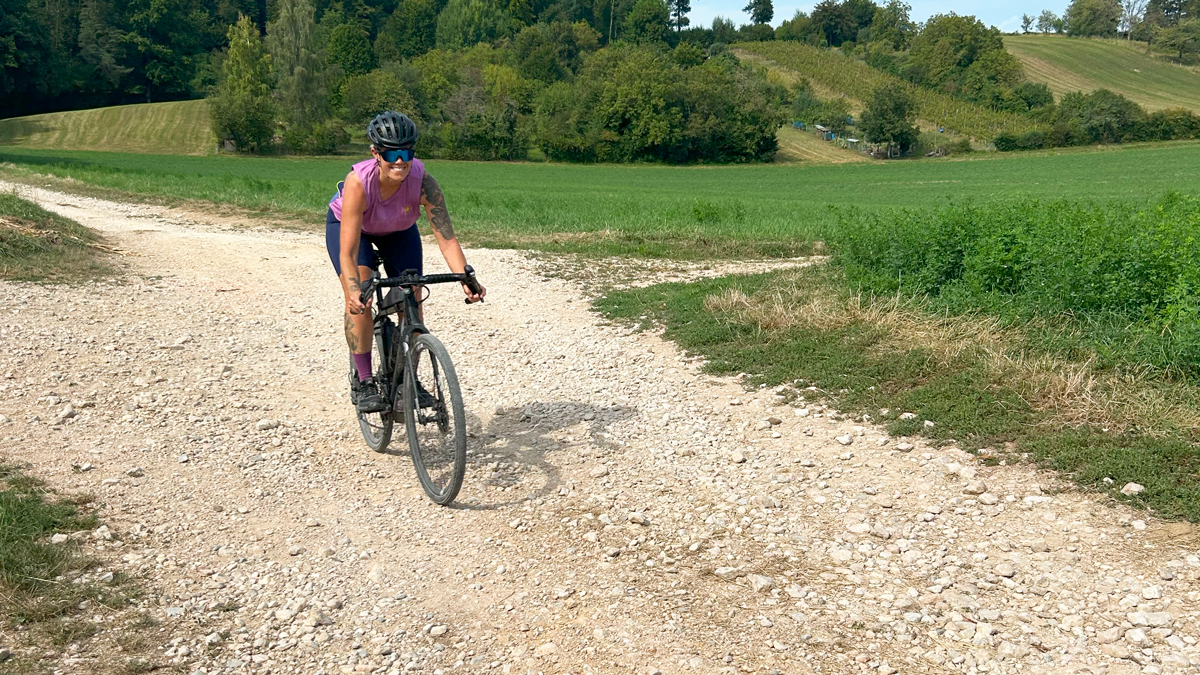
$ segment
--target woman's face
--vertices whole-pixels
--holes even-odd
[[[372,148],[372,153],[374,157],[379,163],[381,175],[385,176],[390,180],[397,182],[402,182],[407,176],[411,169],[411,161],[407,162],[398,161],[393,163],[389,163],[383,159],[379,152]]]

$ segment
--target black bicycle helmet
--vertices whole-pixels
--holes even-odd
[[[407,115],[388,110],[374,117],[367,127],[367,136],[372,145],[379,149],[405,149],[414,147],[418,137],[418,132],[415,124]]]

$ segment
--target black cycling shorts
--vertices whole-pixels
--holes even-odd
[[[384,235],[374,235],[363,233],[360,240],[357,263],[361,266],[375,267],[376,252],[383,261],[387,276],[396,276],[409,269],[417,269],[419,274],[423,274],[422,242],[416,224],[401,231]],[[327,212],[326,235],[327,250],[336,273],[340,276],[340,234],[341,224],[331,209]]]

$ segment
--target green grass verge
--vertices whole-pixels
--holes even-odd
[[[813,240],[823,239],[838,221],[830,206],[856,206],[870,212],[971,201],[1003,201],[1015,198],[1137,199],[1169,191],[1200,192],[1200,143],[1192,141],[1093,151],[1053,151],[961,160],[931,160],[828,166],[740,166],[694,167],[526,164],[431,161],[427,166],[443,187],[456,229],[467,244],[601,255],[636,255],[688,259],[792,256],[808,253]],[[40,174],[73,181],[64,186],[89,186],[174,203],[193,200],[229,205],[250,213],[307,220],[315,230],[323,224],[326,205],[352,160],[347,158],[196,157],[36,150],[2,147],[0,154],[9,174],[35,181]]]
[[[45,210],[33,203],[10,194],[0,194],[0,278],[21,281],[79,281],[110,274],[113,270],[105,250],[99,247],[100,238],[95,232],[71,220]]]
[[[747,385],[793,385],[796,394],[812,395],[802,388],[812,386],[838,409],[855,414],[870,413],[896,436],[925,435],[945,441],[952,439],[965,449],[993,448],[998,456],[1027,457],[1070,475],[1081,484],[1152,509],[1164,516],[1200,520],[1200,452],[1170,420],[1160,420],[1157,428],[1105,433],[1089,422],[1074,427],[1059,420],[1060,411],[1038,404],[1041,384],[1027,372],[996,368],[995,354],[972,338],[986,317],[937,315],[927,303],[912,301],[897,309],[896,298],[861,298],[838,269],[821,266],[790,273],[738,276],[613,292],[595,302],[596,308],[610,319],[642,327],[654,324],[665,327],[665,337],[707,360],[705,370],[715,374],[748,373]],[[1138,497],[1125,497],[1117,491],[1130,480],[1147,486]],[[950,347],[928,336],[941,330],[964,339]],[[1040,351],[1009,336],[1026,358]],[[899,420],[899,412],[917,412],[916,420]],[[923,426],[926,419],[936,421],[932,430]]]
[[[7,621],[14,625],[35,624],[67,615],[80,601],[101,597],[102,591],[92,585],[71,583],[69,577],[92,567],[96,561],[79,553],[77,543],[50,544],[48,538],[55,533],[94,529],[98,525],[95,516],[81,511],[80,507],[87,502],[87,498],[55,499],[43,483],[13,464],[0,464],[0,585],[5,591],[0,600]],[[87,629],[64,622],[54,630],[55,634],[66,633],[68,637]]]
[[[1126,41],[1047,35],[1010,35],[1003,38],[1006,49],[1020,60],[1029,79],[1047,84],[1056,97],[1075,91],[1091,92],[1102,87],[1121,94],[1150,110],[1181,107],[1200,112],[1200,74],[1190,69],[1173,64],[1146,52],[1144,43],[1130,43]]]
[[[47,672],[47,661],[68,645],[93,639],[115,627],[111,622],[94,622],[91,617],[97,613],[111,614],[127,608],[138,599],[139,590],[134,582],[122,572],[115,572],[110,582],[93,578],[98,560],[82,552],[77,541],[70,539],[62,543],[50,543],[54,534],[93,530],[98,524],[96,516],[87,506],[92,499],[86,495],[60,497],[42,481],[28,473],[26,467],[0,461],[0,621],[8,628],[15,628],[26,644],[6,644],[15,653],[0,669],[6,672]],[[133,637],[144,628],[135,621],[118,628],[120,639],[132,646]],[[147,644],[140,651],[153,650],[153,644]]]
[[[207,102],[202,100],[127,105],[85,110],[50,113],[0,120],[0,146],[5,145],[47,149],[85,149],[119,152],[202,155],[214,153],[216,141],[211,131]]]

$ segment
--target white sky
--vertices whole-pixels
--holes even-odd
[[[995,26],[1006,32],[1020,30],[1020,17],[1024,12],[1036,18],[1044,9],[1049,9],[1058,15],[1062,14],[1069,0],[1017,0],[1005,2],[978,0],[908,0],[912,7],[911,15],[914,21],[922,22],[935,14],[953,12],[960,15],[974,15],[987,25]],[[721,16],[732,19],[737,26],[749,22],[749,17],[742,10],[747,0],[692,0],[690,18],[692,26],[710,26],[714,17]],[[786,0],[774,0],[775,17],[772,23],[776,26],[793,16],[797,9],[810,13],[816,2],[797,2]],[[879,0],[875,4],[882,4]]]

